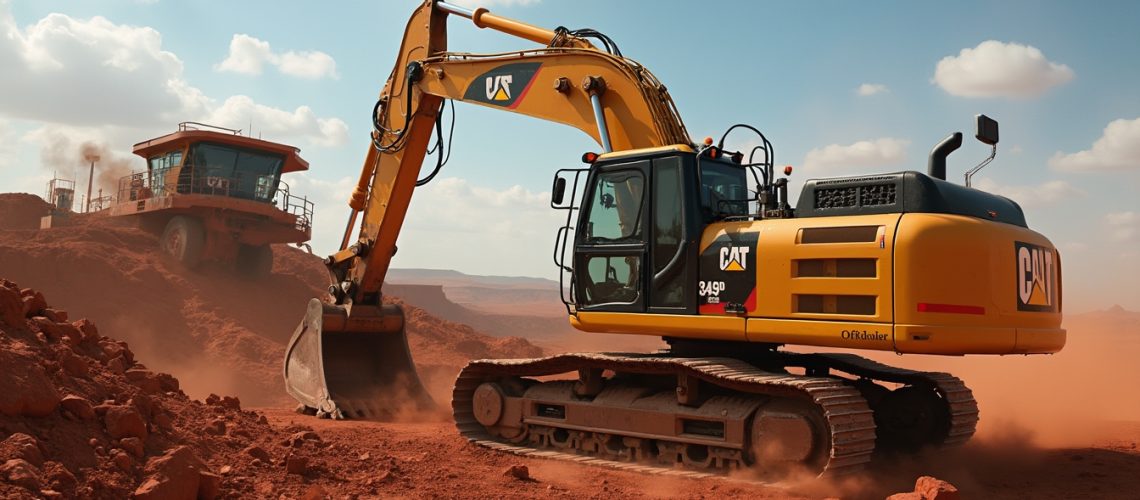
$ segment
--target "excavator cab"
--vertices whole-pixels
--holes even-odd
[[[756,191],[760,189],[748,173],[761,165],[741,164],[709,147],[698,152],[687,146],[678,146],[630,151],[591,156],[594,160],[589,169],[573,171],[576,176],[586,175],[579,207],[577,198],[567,206],[564,199],[556,199],[552,205],[578,215],[577,220],[569,216],[556,244],[556,264],[565,271],[563,285],[572,288],[571,297],[564,298],[569,312],[621,312],[690,315],[697,313],[701,283],[699,279],[699,248],[704,230],[710,223],[746,218],[757,209]]]

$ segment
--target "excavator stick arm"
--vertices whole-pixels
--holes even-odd
[[[374,107],[372,139],[349,203],[351,214],[339,252],[325,260],[332,276],[331,305],[314,299],[290,341],[285,358],[284,374],[288,392],[305,406],[319,414],[337,417],[381,417],[411,401],[419,408],[432,405],[418,379],[408,351],[401,309],[381,304],[381,290],[444,99],[473,103],[564,124],[582,130],[609,150],[687,144],[691,141],[665,88],[645,68],[615,53],[604,52],[566,29],[548,30],[491,14],[485,9],[466,9],[434,0],[427,0],[412,13],[394,67]],[[446,19],[451,14],[467,17],[479,28],[488,28],[546,45],[542,48],[495,55],[461,54],[447,51]]]

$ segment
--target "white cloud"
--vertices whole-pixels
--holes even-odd
[[[1140,228],[1140,213],[1129,211],[1125,212],[1120,212],[1108,213],[1105,217],[1105,222],[1109,229],[1110,240],[1119,242],[1130,241],[1137,233],[1138,228]]]
[[[290,193],[296,196],[305,197],[314,204],[313,236],[309,242],[317,255],[324,256],[336,252],[341,241],[349,209],[347,202],[356,181],[352,175],[333,180],[317,178],[312,171],[287,174],[281,178],[290,188]]]
[[[1089,246],[1087,243],[1081,242],[1065,242],[1059,246],[1064,249],[1067,253],[1073,254],[1077,254],[1082,253],[1088,250]]]
[[[18,28],[6,3],[0,3],[0,64],[5,74],[0,80],[0,94],[11,97],[0,101],[0,113],[17,118],[84,125],[101,124],[144,126],[170,122],[200,113],[207,104],[201,93],[182,81],[183,64],[176,55],[162,49],[161,35],[152,28],[117,25],[102,17],[79,20],[60,14],[50,14],[23,30]]]
[[[1067,82],[1074,77],[1074,73],[1068,66],[1049,61],[1040,50],[1032,46],[990,40],[980,43],[976,48],[963,48],[957,56],[947,56],[937,63],[933,82],[952,95],[966,97],[997,97],[1026,98],[1039,96],[1050,88]]]
[[[867,83],[862,83],[856,90],[857,95],[862,96],[872,96],[877,94],[890,92],[888,88],[885,84]]]
[[[566,212],[549,208],[550,196],[549,192],[534,192],[517,185],[503,189],[475,185],[462,178],[441,178],[415,190],[395,264],[400,267],[416,267],[469,269],[489,274],[557,277],[551,258],[556,230],[565,222]]]
[[[270,43],[245,34],[235,34],[231,40],[228,57],[215,66],[215,70],[254,75],[260,75],[263,71],[263,66],[267,64],[274,66],[283,74],[307,79],[338,78],[335,60],[328,54],[318,51],[289,51],[282,53],[273,52]]]
[[[4,69],[0,83],[0,95],[10,96],[0,101],[0,116],[73,127],[133,129],[130,144],[140,139],[139,132],[169,131],[177,122],[218,119],[242,129],[252,119],[270,135],[266,139],[288,138],[305,140],[317,145],[335,145],[343,143],[347,127],[341,119],[316,117],[311,109],[303,105],[291,112],[256,104],[247,97],[235,95],[221,105],[187,82],[183,73],[183,63],[174,53],[163,50],[161,33],[151,28],[116,24],[103,17],[80,20],[61,14],[51,14],[24,29],[18,27],[6,2],[0,1],[0,68]],[[290,61],[291,66],[308,67],[305,62]],[[81,142],[90,138],[76,137]]]
[[[1063,201],[1085,196],[1085,192],[1073,186],[1069,182],[1058,180],[1050,181],[1035,185],[1001,185],[986,176],[975,181],[973,186],[980,190],[995,193],[1010,198],[1023,207],[1036,207],[1050,205]]]
[[[1102,136],[1093,143],[1091,149],[1069,154],[1058,152],[1049,160],[1049,165],[1059,170],[1072,171],[1115,170],[1140,169],[1140,118],[1130,120],[1120,119],[1110,122],[1105,128]]]
[[[866,167],[879,167],[898,164],[906,160],[906,150],[909,140],[887,137],[873,140],[865,140],[846,145],[833,144],[811,150],[804,156],[803,165],[806,172],[815,174],[824,173],[834,173],[838,171],[846,171],[852,173]]]
[[[6,121],[0,119],[0,170],[12,165],[15,159],[15,148],[13,134],[9,125]]]
[[[254,128],[245,132],[256,135],[261,135],[265,138],[284,141],[295,139],[306,139],[319,146],[329,147],[342,145],[347,142],[348,128],[345,122],[338,118],[320,118],[307,106],[301,106],[291,112],[255,103],[250,97],[242,95],[229,97],[223,104],[212,111],[205,120],[208,123],[237,129]]]
[[[558,277],[551,258],[556,230],[565,222],[566,212],[549,208],[549,192],[534,192],[519,186],[496,188],[477,185],[463,178],[441,177],[415,190],[401,233],[393,266],[407,268],[447,268],[482,274]],[[347,200],[356,181],[355,175],[329,181],[316,178],[310,171],[284,177],[293,194],[307,197],[315,203],[313,249],[319,256],[337,251],[348,214]]]

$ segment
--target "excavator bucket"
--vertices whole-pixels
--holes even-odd
[[[314,298],[308,304],[305,317],[294,333],[287,347],[284,363],[284,376],[287,392],[303,405],[304,409],[320,417],[364,419],[387,419],[404,412],[430,411],[436,406],[420,382],[411,358],[405,333],[403,311],[397,306],[353,306],[353,318],[349,319],[345,306],[326,304]]]

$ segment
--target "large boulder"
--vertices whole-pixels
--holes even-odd
[[[927,500],[960,500],[960,495],[958,489],[953,485],[948,482],[929,476],[922,476],[916,481],[915,492],[919,493]]]
[[[12,328],[23,328],[25,315],[23,302],[18,291],[5,287],[0,287],[0,323]]]
[[[63,409],[80,420],[91,420],[95,418],[96,414],[93,405],[86,399],[82,397],[73,395],[63,397],[60,404]]]
[[[113,406],[107,409],[103,419],[108,432],[113,439],[118,439],[130,437],[135,437],[144,440],[147,436],[147,428],[146,423],[139,411],[133,406]]]
[[[48,305],[44,296],[40,292],[30,289],[21,289],[23,311],[26,318],[30,318],[41,315],[43,311]]]
[[[52,414],[60,403],[60,395],[39,363],[27,356],[18,353],[6,347],[0,350],[0,389],[0,414],[10,416],[43,417]]]
[[[961,499],[958,489],[948,482],[929,476],[922,476],[917,479],[914,490],[910,492],[898,493],[887,497],[887,500],[957,500]]]
[[[45,461],[41,448],[37,439],[30,435],[17,432],[8,437],[0,443],[0,462],[6,461],[10,459],[21,459],[26,461],[36,467],[42,467]]]
[[[10,459],[0,466],[0,479],[12,484],[19,486],[38,493],[42,484],[42,480],[40,476],[40,471],[30,463],[22,459]]]
[[[207,465],[186,446],[180,446],[170,450],[161,456],[151,458],[147,463],[144,470],[145,479],[132,496],[137,499],[174,500],[193,500],[198,498],[202,483],[202,471],[208,472]],[[212,481],[206,481],[204,494],[215,491]]]

